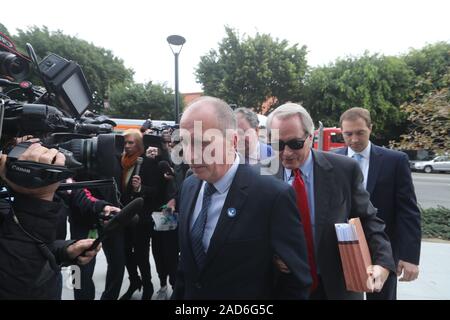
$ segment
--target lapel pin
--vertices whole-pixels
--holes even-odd
[[[230,218],[233,218],[236,214],[236,209],[234,208],[229,208],[228,207],[227,214]]]

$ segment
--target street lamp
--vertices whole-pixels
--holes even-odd
[[[169,35],[171,36],[167,37],[167,41],[175,57],[175,123],[178,124],[179,122],[179,98],[178,77],[178,59],[179,53],[180,53],[184,43],[186,42],[185,38],[179,35]]]

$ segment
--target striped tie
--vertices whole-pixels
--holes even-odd
[[[192,228],[191,233],[191,242],[194,255],[196,261],[200,269],[202,269],[205,263],[206,259],[206,254],[205,249],[203,245],[203,237],[206,224],[207,220],[207,215],[211,202],[212,195],[217,191],[213,184],[207,183],[204,188],[203,195],[202,207],[200,212]]]

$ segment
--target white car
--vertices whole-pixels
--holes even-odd
[[[446,156],[439,156],[429,161],[418,161],[413,163],[413,169],[422,171],[426,173],[430,173],[434,171],[443,171],[441,172],[449,171],[450,173],[450,156],[444,155]]]

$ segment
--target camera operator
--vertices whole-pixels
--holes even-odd
[[[2,155],[0,161],[0,175],[12,190],[12,195],[14,199],[11,204],[6,200],[1,200],[0,215],[0,262],[0,299],[60,299],[58,285],[60,266],[74,264],[88,264],[100,249],[100,245],[94,250],[86,252],[84,256],[78,256],[92,245],[94,240],[88,239],[73,241],[56,240],[56,230],[61,203],[52,202],[54,195],[59,183],[37,188],[28,188],[17,185],[6,178],[6,155]],[[48,149],[36,143],[28,147],[18,160],[63,166],[65,162],[65,156],[56,149]]]

